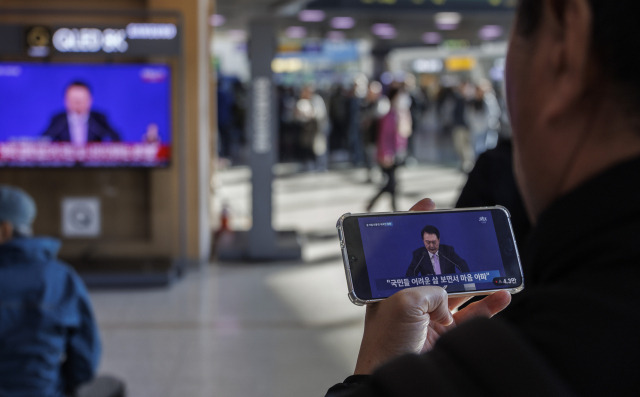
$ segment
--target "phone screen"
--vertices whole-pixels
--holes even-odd
[[[364,301],[383,299],[404,288],[427,285],[441,286],[449,293],[476,293],[501,289],[517,290],[523,286],[522,271],[508,212],[502,207],[480,209],[359,215],[343,217],[341,224],[341,235],[344,260],[353,300]]]

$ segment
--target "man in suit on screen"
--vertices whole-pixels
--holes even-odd
[[[64,99],[65,111],[55,115],[51,120],[50,125],[42,136],[48,138],[53,142],[69,142],[80,146],[94,142],[121,142],[120,136],[109,124],[106,116],[102,113],[91,110],[93,102],[92,94],[88,85],[81,81],[74,81],[67,86]]]
[[[416,277],[421,276],[460,273],[464,273],[469,272],[469,268],[465,260],[460,257],[451,245],[440,244],[440,232],[435,226],[427,225],[422,229],[421,234],[424,246],[419,248],[414,251],[412,261],[406,273],[406,277]]]

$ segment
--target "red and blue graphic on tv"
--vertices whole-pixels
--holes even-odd
[[[9,63],[0,63],[0,167],[160,167],[169,165],[171,153],[171,71],[167,65],[145,64],[103,64]]]

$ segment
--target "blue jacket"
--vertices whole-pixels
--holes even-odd
[[[70,267],[55,259],[60,246],[59,241],[48,238],[15,238],[0,246],[0,396],[60,396],[74,391],[80,384],[89,380],[95,375],[101,351],[98,331],[86,288],[77,274]]]

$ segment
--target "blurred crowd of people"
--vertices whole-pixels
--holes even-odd
[[[423,153],[430,149],[417,136],[433,133],[440,145],[451,145],[455,150],[459,168],[469,173],[479,153],[496,146],[498,135],[508,129],[498,90],[487,80],[472,82],[465,80],[442,79],[438,85],[429,86],[417,84],[414,75],[407,75],[404,79],[385,84],[359,75],[351,84],[337,84],[327,89],[318,89],[311,84],[298,87],[281,85],[277,87],[278,109],[279,161],[299,163],[306,170],[324,171],[333,163],[346,163],[356,167],[367,167],[371,181],[371,170],[378,165],[377,156],[381,121],[392,109],[389,93],[397,91],[398,131],[406,141],[397,152],[398,162],[415,161],[424,158]],[[219,132],[218,155],[232,164],[242,164],[246,159],[243,149],[246,145],[245,123],[247,94],[244,85],[238,80],[226,78],[220,81],[218,92],[218,122]]]

